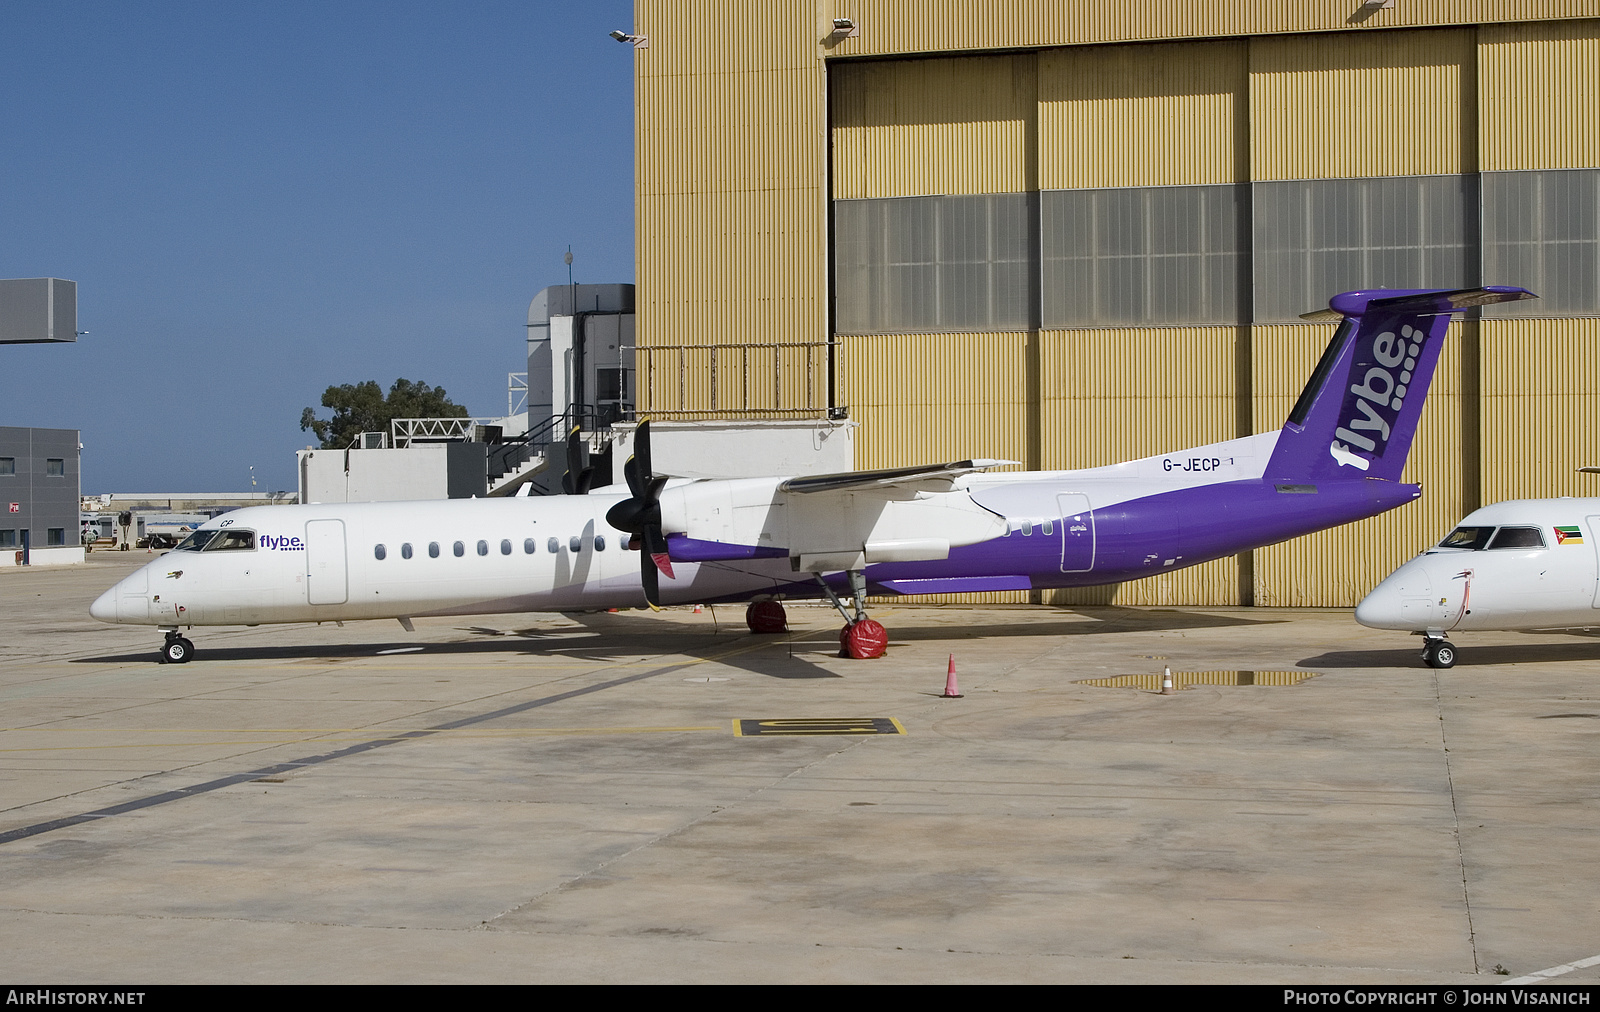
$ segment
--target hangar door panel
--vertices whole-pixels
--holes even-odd
[[[345,532],[343,522],[339,520],[313,520],[306,524],[307,602],[315,606],[346,603],[348,592]]]

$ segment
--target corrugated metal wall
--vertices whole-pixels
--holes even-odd
[[[1495,171],[1600,166],[1600,21],[1573,21],[1524,24],[1483,25],[1479,30],[1478,63],[1481,127],[1480,167],[1484,171]],[[1599,3],[1591,13],[1600,14]]]
[[[1362,12],[1352,0],[1262,3],[1117,0],[1095,5],[1023,0],[976,5],[939,0],[822,0],[800,18],[718,1],[692,7],[641,1],[635,30],[652,37],[638,60],[639,312],[641,344],[815,341],[827,336],[828,200],[1386,177],[1445,177],[1489,171],[1600,166],[1600,21],[1600,0],[1404,0],[1393,9]],[[856,464],[869,468],[990,454],[1053,467],[1087,467],[1280,426],[1327,340],[1328,327],[1258,325],[844,336],[836,365],[839,399],[861,423]],[[1424,499],[1379,518],[1255,553],[1249,570],[1230,559],[1111,590],[1052,598],[1162,604],[1350,605],[1397,564],[1446,531],[1464,510],[1499,497],[1591,492],[1571,467],[1600,461],[1593,419],[1600,321],[1492,320],[1453,327],[1406,474],[1426,487]],[[710,380],[702,366],[670,380],[672,397],[709,405]],[[857,36],[829,38],[832,17],[855,18]]]
[[[1030,49],[1098,43],[1319,32],[1357,33],[1396,28],[1596,17],[1594,0],[1401,0],[1391,9],[1362,10],[1359,0],[1104,0],[1095,3],[1054,0],[991,0],[981,4],[951,0],[823,0],[817,4],[817,55],[840,57],[948,53],[966,50]],[[861,28],[856,36],[840,40],[827,39],[828,26],[835,17],[853,18]],[[696,20],[713,3],[693,7]]]
[[[816,26],[810,18],[773,18],[761,5],[714,3],[715,12],[655,0],[639,0],[634,31],[650,38],[649,48],[635,50],[636,124],[637,338],[642,346],[823,340],[827,330],[827,138],[824,64],[815,55]],[[687,390],[685,408],[710,408],[709,374],[695,369],[686,378],[661,376],[653,386],[640,385],[640,407],[648,412],[660,392]]]
[[[1254,39],[1250,44],[1250,179],[1259,180],[1425,175],[1475,171],[1471,89],[1475,63],[1472,31],[1457,29]]]
[[[1035,57],[1024,55],[853,64],[840,67],[832,79],[834,190],[835,199],[1018,192],[1034,189]]]
[[[1247,118],[1243,103],[1247,87],[1247,46],[1242,40],[1150,46],[1120,46],[1048,51],[1039,55],[1039,186],[1044,190],[1229,183],[1245,179]]]

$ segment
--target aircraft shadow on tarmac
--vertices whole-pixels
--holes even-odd
[[[1474,645],[1457,643],[1458,650],[1455,668],[1530,663],[1600,661],[1600,643],[1592,640],[1586,642]],[[1413,668],[1432,670],[1421,660],[1420,638],[1416,647],[1400,649],[1348,651],[1332,651],[1298,661],[1298,666],[1312,668]]]
[[[838,653],[837,627],[831,622],[822,628],[796,628],[787,635],[764,637],[762,649],[744,629],[742,609],[732,608],[713,614],[713,626],[663,626],[659,620],[629,613],[568,613],[564,617],[584,627],[499,628],[477,625],[457,627],[457,631],[477,638],[448,642],[419,643],[410,637],[344,644],[209,645],[203,638],[197,645],[197,662],[216,661],[320,660],[333,662],[376,656],[387,650],[404,657],[419,654],[435,656],[491,655],[546,656],[557,654],[595,662],[635,660],[642,654],[671,654],[708,660],[768,677],[789,679],[843,677],[814,661]],[[917,622],[914,609],[897,612],[890,633],[890,648],[897,643],[996,637],[1056,637],[1273,624],[1284,620],[1187,611],[1090,606],[1061,609],[1075,618],[953,626],[946,622]],[[75,658],[72,663],[122,663],[155,661],[155,644],[147,650]],[[285,640],[293,637],[295,626],[284,627]]]

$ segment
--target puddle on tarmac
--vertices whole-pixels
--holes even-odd
[[[1172,675],[1174,688],[1179,690],[1199,685],[1220,686],[1290,686],[1317,676],[1319,672],[1303,671],[1276,671],[1220,670],[1214,671],[1186,672],[1174,671]],[[1132,674],[1101,678],[1078,680],[1074,683],[1109,688],[1131,688],[1160,693],[1163,674],[1159,672],[1150,674]]]

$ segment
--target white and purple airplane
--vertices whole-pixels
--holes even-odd
[[[165,632],[162,661],[188,662],[195,648],[180,632],[195,626],[396,619],[409,630],[412,617],[608,609],[646,604],[746,601],[753,631],[783,629],[782,598],[828,598],[846,619],[840,645],[851,657],[879,656],[888,637],[864,611],[865,596],[1028,590],[1116,583],[1183,568],[1382,513],[1419,497],[1421,487],[1399,481],[1451,316],[1479,305],[1534,297],[1523,289],[1495,287],[1457,290],[1370,290],[1340,294],[1310,320],[1342,321],[1282,429],[1104,467],[1072,471],[984,472],[1007,461],[983,460],[819,476],[705,480],[672,479],[651,472],[648,423],[641,423],[625,471],[628,491],[552,497],[255,507],[225,514],[99,596],[90,612],[101,621],[156,626]]]

